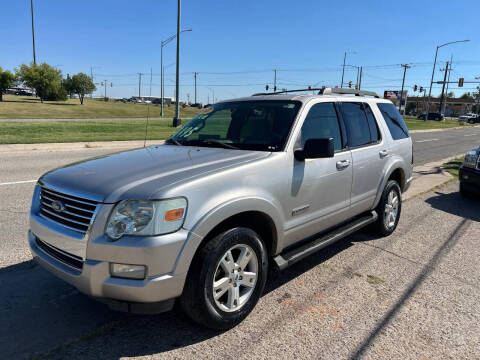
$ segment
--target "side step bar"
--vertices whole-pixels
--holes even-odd
[[[301,245],[298,247],[287,251],[273,258],[274,262],[280,271],[288,267],[319,250],[345,237],[370,224],[374,222],[378,219],[378,214],[374,211],[371,212],[344,225],[328,233],[321,235],[320,237]]]

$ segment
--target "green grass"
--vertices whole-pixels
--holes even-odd
[[[458,179],[459,169],[463,162],[463,157],[459,157],[461,158],[457,158],[444,164],[443,163],[443,168],[449,173],[456,179]]]
[[[0,122],[0,144],[29,143],[77,142],[105,141],[124,140],[144,140],[146,120],[98,120],[99,121],[46,122]],[[178,130],[172,127],[172,120],[150,120],[148,128],[148,139],[152,140],[165,139]]]
[[[419,120],[414,117],[409,116],[405,116],[405,122],[409,130],[420,130],[437,129],[441,129],[457,127],[462,126],[472,126],[464,123],[460,123],[455,119],[447,118],[443,121],[436,121],[430,120],[426,121],[422,120]]]
[[[42,119],[99,118],[111,118],[115,117],[122,118],[143,118],[147,116],[147,104],[140,104],[116,102],[113,99],[108,102],[86,98],[82,106],[78,99],[70,99],[66,101],[47,101],[41,104],[40,100],[34,97],[22,96],[6,95],[3,102],[0,102],[0,119]],[[180,109],[181,118],[191,118],[199,112],[198,108],[185,107]],[[150,117],[160,117],[160,105],[149,104]],[[174,106],[164,107],[164,118],[173,118],[175,109]]]
[[[140,140],[144,138],[145,130],[145,120],[101,120],[83,121],[79,120],[66,122],[52,121],[30,122],[2,122],[1,119],[15,118],[20,119],[31,118],[44,119],[69,118],[73,119],[92,118],[96,119],[107,118],[147,118],[147,106],[143,104],[122,103],[111,101],[107,102],[96,100],[85,99],[85,104],[81,106],[78,99],[73,99],[62,102],[48,102],[42,103],[33,97],[6,95],[0,105],[0,144],[30,143],[75,142],[111,141],[116,140]],[[174,107],[165,107],[165,119],[151,120],[148,130],[148,140],[164,140],[177,130],[171,126],[171,119],[174,113]],[[459,127],[459,121],[448,119],[442,122],[432,121],[423,121],[406,116],[406,125],[411,130]],[[198,113],[199,109],[187,107],[181,110],[181,117],[185,119],[190,118]],[[150,104],[150,117],[158,117],[160,110],[159,106]]]

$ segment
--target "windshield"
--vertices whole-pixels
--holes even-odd
[[[177,132],[168,142],[169,144],[204,146],[247,150],[282,151],[296,116],[301,105],[300,101],[289,101],[273,100],[271,101],[243,101],[219,103],[205,109]]]

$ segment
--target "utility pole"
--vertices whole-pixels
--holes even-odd
[[[274,69],[274,87],[273,92],[276,92],[277,86],[276,87],[277,79],[277,69]]]
[[[195,89],[194,94],[194,103],[197,104],[197,77],[198,73],[196,72],[194,72],[194,85]]]
[[[450,65],[448,71],[448,77],[446,87],[446,92],[445,90],[446,95],[445,98],[445,102],[443,111],[441,111],[441,113],[445,113],[448,99],[448,91],[450,79],[450,75],[452,70],[453,54],[451,56]]]
[[[91,72],[91,79],[92,83],[94,82],[93,75],[93,67],[90,68]],[[90,99],[93,99],[93,90],[91,94],[90,92]]]
[[[33,52],[33,62],[35,66],[36,64],[36,59],[35,42],[34,25],[34,19],[33,4],[33,0],[31,0],[31,20],[32,34]]]
[[[363,67],[360,67],[359,83],[358,89],[360,90],[361,88],[362,77]]]
[[[399,112],[401,113],[402,102],[403,98],[404,84],[405,83],[406,71],[406,70],[411,67],[407,64],[401,64],[401,65],[404,69],[402,82],[402,86],[400,95],[399,108]],[[406,108],[407,97],[405,97],[405,106]]]
[[[107,90],[106,92],[107,84],[107,80],[104,80],[104,100],[106,100],[107,96]]]
[[[344,76],[344,72],[345,68],[346,58],[347,52],[344,53],[344,58],[342,70],[342,77],[341,84],[341,88],[343,88]]]
[[[357,76],[356,80],[355,89],[358,89],[359,85],[359,79],[360,67],[356,66],[357,70]]]
[[[180,115],[179,111],[179,96],[180,92],[179,85],[180,77],[179,79],[180,71],[180,34],[181,12],[181,0],[177,0],[177,25],[176,48],[176,88],[175,111],[175,116],[172,123],[173,127],[178,127],[181,123]]]
[[[443,101],[444,95],[445,85],[447,78],[447,74],[449,70],[449,63],[447,60],[445,71],[444,78],[442,86],[442,90],[440,99],[439,110],[440,114],[443,106]]]
[[[139,77],[139,81],[138,94],[139,100],[141,97],[141,81],[142,73],[138,73]]]

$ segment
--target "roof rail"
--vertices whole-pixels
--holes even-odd
[[[380,98],[380,97],[377,93],[370,91],[358,90],[354,89],[336,88],[325,88],[322,94],[324,95],[331,94],[348,94],[358,96],[372,96],[376,98]]]

